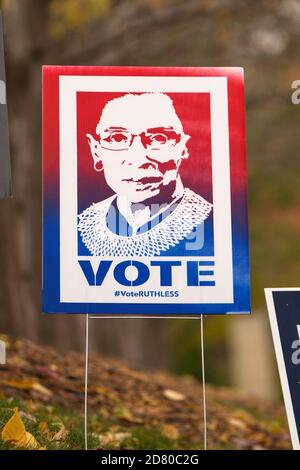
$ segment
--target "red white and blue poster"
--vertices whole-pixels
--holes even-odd
[[[43,73],[43,312],[87,313],[109,315],[193,316],[204,314],[249,313],[250,309],[246,179],[245,115],[243,70],[238,68],[124,67],[89,67],[45,66]]]

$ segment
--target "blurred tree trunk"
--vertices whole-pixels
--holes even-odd
[[[0,284],[1,288],[0,301],[0,327],[2,331],[44,343],[67,348],[82,349],[84,340],[84,317],[80,315],[60,315],[42,316],[41,311],[41,166],[42,159],[41,144],[41,67],[43,63],[68,63],[68,57],[61,58],[60,49],[56,50],[47,34],[47,11],[49,0],[19,0],[12,2],[4,17],[6,36],[6,52],[7,80],[11,146],[13,161],[13,199],[0,201],[0,216],[2,223],[0,234],[0,253],[1,263]],[[91,348],[107,354],[119,355],[138,366],[165,365],[166,351],[162,351],[163,344],[160,339],[163,325],[154,320],[116,320],[99,320],[91,326]],[[80,49],[76,59],[80,62],[82,55]],[[99,51],[95,50],[96,55],[94,61],[98,60]],[[114,44],[110,54],[114,54]]]
[[[40,133],[41,129],[40,114],[40,73],[37,61],[37,53],[42,54],[43,40],[42,28],[47,2],[35,2],[31,0],[22,0],[13,3],[4,18],[5,29],[8,38],[6,45],[7,53],[6,57],[8,100],[9,106],[11,147],[13,158],[13,199],[0,202],[1,218],[3,225],[3,236],[0,247],[4,270],[1,282],[6,284],[5,299],[5,310],[1,316],[2,323],[8,322],[9,326],[13,333],[35,339],[39,337],[38,316],[38,307],[40,303],[40,285],[39,278],[40,274],[41,224],[40,216],[41,210],[40,196],[41,192],[41,170]]]

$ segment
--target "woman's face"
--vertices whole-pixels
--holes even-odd
[[[127,95],[109,102],[104,109],[97,130],[99,140],[94,139],[89,133],[88,137],[92,155],[95,163],[101,160],[106,181],[113,191],[120,196],[125,197],[131,202],[142,202],[159,194],[165,186],[177,179],[179,166],[183,158],[187,157],[186,141],[190,138],[183,133],[182,125],[174,109],[171,99],[164,94],[147,94],[138,95]]]

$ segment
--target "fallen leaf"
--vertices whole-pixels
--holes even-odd
[[[141,418],[135,417],[127,407],[122,406],[121,408],[117,408],[116,411],[116,413],[117,417],[121,419],[130,423],[140,424],[144,422],[143,421]]]
[[[37,382],[34,382],[32,388],[32,389],[37,391],[46,396],[52,396],[52,391],[51,391],[42,385]]]
[[[29,412],[33,411],[34,407],[32,400],[29,400],[27,403],[27,408],[28,412]]]
[[[229,420],[229,424],[234,427],[241,430],[246,430],[247,428],[246,424],[241,420],[237,418],[230,418]]]
[[[21,419],[25,418],[29,420],[29,421],[36,422],[36,419],[32,414],[24,412],[25,411],[20,411],[19,414]]]
[[[248,450],[250,449],[252,444],[251,440],[244,438],[234,437],[233,436],[232,441],[236,446],[239,449],[244,450]],[[229,441],[229,439],[227,439],[227,444]]]
[[[2,431],[2,439],[4,442],[8,442],[12,444],[16,447],[21,447],[29,449],[37,449],[42,448],[31,433],[26,432],[25,426],[20,416],[18,409],[16,409],[13,415],[9,420],[4,427]]]
[[[47,422],[45,421],[41,421],[39,424],[38,428],[40,432],[40,433],[44,434],[48,434],[49,432],[49,427]]]
[[[41,448],[39,444],[36,440],[34,436],[30,433],[25,431],[25,432],[21,439],[13,443],[15,446],[24,448],[29,449],[39,449]]]
[[[39,383],[35,381],[31,380],[0,380],[0,384],[6,385],[13,388],[28,390],[35,390],[42,394],[46,396],[51,396],[52,392],[48,389]]]
[[[23,369],[27,367],[27,363],[26,360],[21,357],[17,356],[12,356],[14,357],[9,357],[7,363],[8,361],[9,366],[13,368],[14,370],[19,369]]]
[[[22,348],[24,344],[25,343],[21,340],[16,340],[14,343],[14,347],[18,350]]]
[[[4,427],[2,431],[2,440],[5,442],[16,441],[21,440],[25,432],[25,427],[20,417],[18,410],[16,409],[14,413]]]
[[[162,434],[169,439],[174,440],[178,439],[179,435],[179,431],[178,430],[175,426],[166,424],[163,424],[161,428]]]
[[[163,395],[168,399],[172,401],[182,401],[186,399],[186,397],[185,395],[181,393],[170,389],[167,389],[163,391]]]
[[[113,433],[115,432],[107,432],[99,436],[99,441],[101,446],[119,447],[120,444],[126,439],[131,437],[130,433],[119,432]]]
[[[108,410],[104,407],[101,407],[99,410],[99,414],[104,418],[106,418],[110,416],[110,414]]]
[[[107,393],[107,392],[106,388],[102,386],[97,385],[90,388],[92,389],[90,390],[94,391],[100,395],[106,395]]]
[[[56,441],[60,441],[65,439],[69,432],[64,426],[65,425],[62,425],[59,431],[55,433],[53,437],[52,436],[52,440]]]

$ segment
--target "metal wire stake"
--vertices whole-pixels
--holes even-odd
[[[89,341],[89,323],[88,325],[89,316],[90,315],[86,314],[86,330],[85,351],[85,390],[84,411],[84,428],[85,446],[85,450],[88,450],[88,397],[88,363]]]
[[[202,380],[202,387],[203,409],[203,422],[204,450],[207,450],[207,419],[206,398],[206,392],[205,371],[204,350],[204,320],[203,322],[204,315],[201,315],[201,335],[200,333],[201,339],[201,358]]]
[[[202,382],[202,388],[203,410],[203,422],[204,450],[207,450],[207,420],[206,397],[206,390],[205,371],[204,348],[204,315],[201,315],[200,318],[201,332],[200,336],[201,342],[201,360]],[[85,384],[84,413],[84,428],[85,446],[85,450],[88,450],[88,364],[89,342],[89,316],[90,315],[86,314],[86,328],[85,351]],[[98,318],[96,317],[90,317],[93,318]]]

